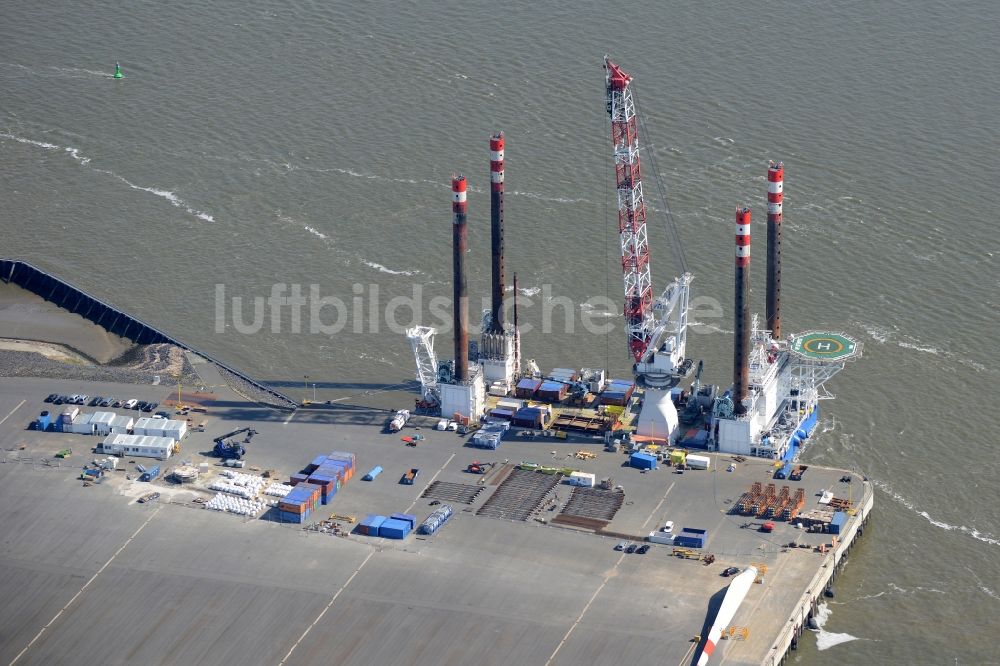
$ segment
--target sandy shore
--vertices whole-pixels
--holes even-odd
[[[23,352],[35,352],[55,361],[84,365],[92,364],[92,360],[63,345],[38,341],[4,338],[0,338],[0,350],[5,350]]]
[[[29,349],[0,346],[0,349],[20,351],[37,351],[54,360],[72,359],[68,354],[83,359],[83,363],[106,363],[120,356],[135,346],[132,341],[113,335],[78,315],[70,313],[15,285],[0,283],[0,338],[29,342],[50,343],[63,347]],[[65,358],[58,359],[51,354],[62,354]]]

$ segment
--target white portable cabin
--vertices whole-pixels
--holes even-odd
[[[64,424],[63,432],[70,432],[76,434],[93,434],[93,427],[91,424],[93,414],[85,413],[83,414],[78,414],[69,425]]]
[[[141,417],[134,421],[132,429],[134,435],[140,435],[155,434],[146,431],[150,430],[159,430],[150,424],[154,419],[147,417]],[[156,421],[160,421],[160,419],[156,419]]]
[[[187,423],[179,420],[167,420],[162,422],[160,427],[161,435],[172,439],[175,441],[180,441],[185,435],[187,431]]]
[[[169,458],[173,451],[175,442],[171,439],[164,437],[120,434],[116,433],[107,436],[102,443],[102,453],[118,456],[135,456],[156,458],[162,460]]]
[[[133,417],[126,415],[117,415],[112,421],[110,425],[110,433],[121,434],[128,434],[132,429],[135,421]]]
[[[569,483],[572,485],[583,487],[594,487],[596,484],[596,474],[573,471],[570,476]]]
[[[133,434],[160,437],[167,437],[177,441],[181,440],[187,432],[187,424],[183,421],[144,417],[137,420],[133,426]]]
[[[91,422],[93,433],[99,436],[105,436],[112,433],[112,425],[117,416],[112,412],[96,412],[92,415]]]
[[[686,455],[686,465],[692,469],[704,469],[706,470],[710,468],[711,459],[708,457],[691,454]]]

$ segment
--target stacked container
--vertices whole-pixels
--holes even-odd
[[[305,483],[295,486],[284,498],[280,499],[278,505],[281,522],[303,523],[317,506],[315,488]]]

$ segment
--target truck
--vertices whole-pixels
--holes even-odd
[[[419,473],[419,468],[412,468],[401,477],[400,483],[407,485],[412,485],[417,477]]]

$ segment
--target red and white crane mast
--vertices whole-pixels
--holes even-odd
[[[649,265],[649,252],[646,224],[646,209],[641,178],[637,119],[630,86],[631,77],[605,56],[607,109],[610,114],[616,179],[622,269],[624,277],[625,302],[624,309],[628,346],[636,362],[642,360],[648,346],[651,328],[653,295]]]
[[[647,209],[644,201],[639,152],[638,116],[631,87],[632,77],[605,56],[606,82],[606,107],[610,116],[615,167],[621,254],[625,295],[624,314],[628,347],[635,360],[634,374],[649,387],[661,387],[669,385],[690,369],[691,363],[685,357],[689,285],[693,276],[687,273],[679,238],[666,202],[665,193],[653,160],[653,174],[667,217],[667,228],[673,251],[680,263],[683,274],[671,282],[660,296],[654,299],[651,282],[649,245],[647,235]]]

